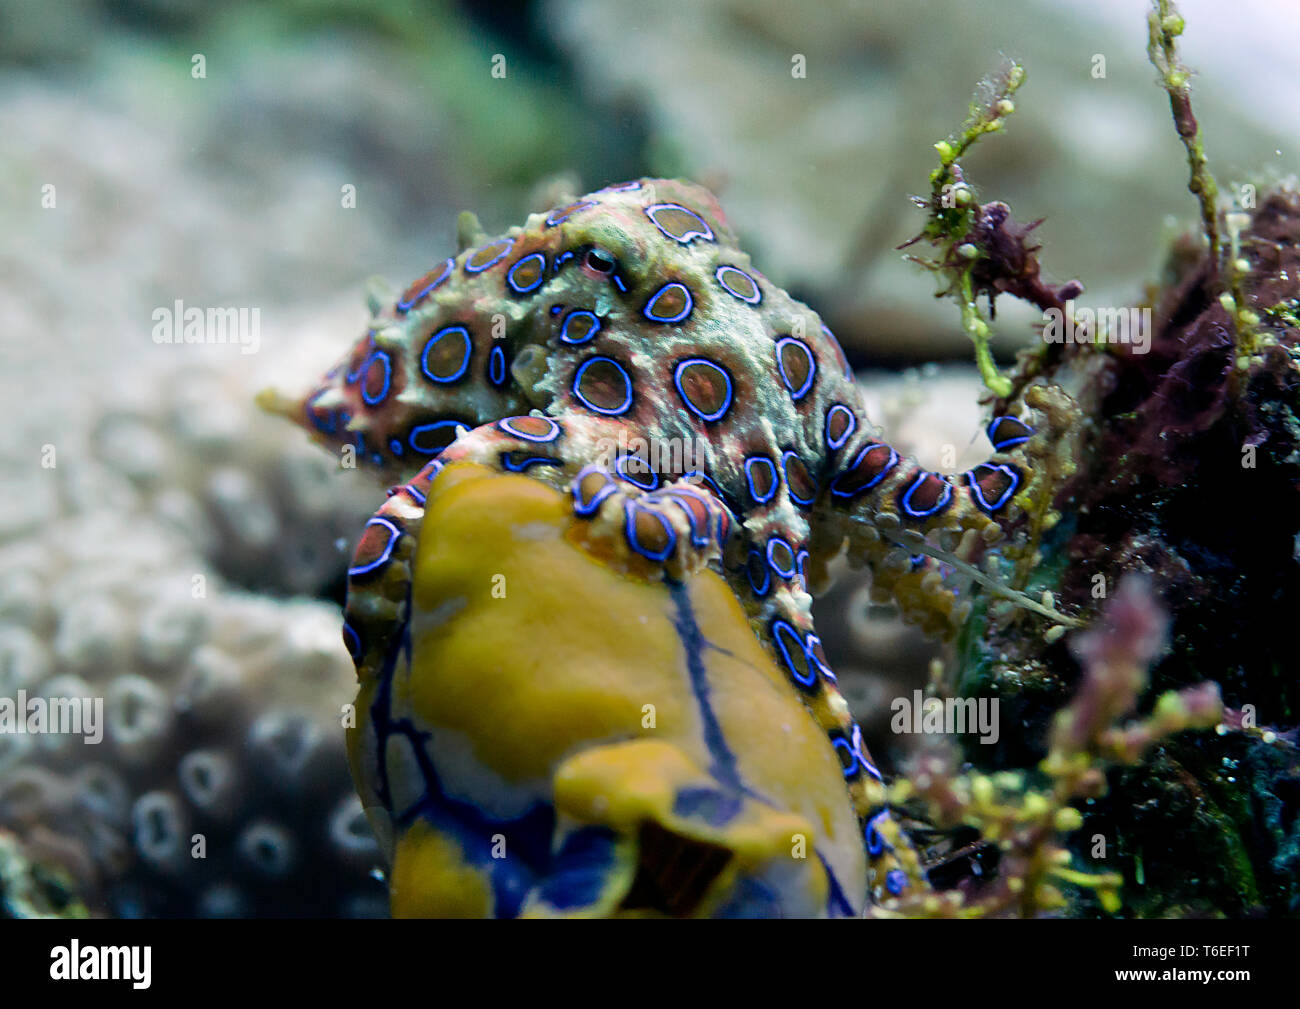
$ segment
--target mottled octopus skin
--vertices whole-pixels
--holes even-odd
[[[844,544],[908,615],[933,632],[949,630],[965,612],[929,557],[945,559],[998,541],[1021,513],[1013,503],[1054,433],[1012,416],[997,417],[988,430],[996,452],[989,461],[955,478],[926,471],[875,437],[842,350],[818,316],[752,267],[711,193],[685,181],[644,179],[604,189],[529,220],[496,239],[475,239],[377,312],[366,333],[318,387],[286,409],[322,440],[406,482],[370,522],[351,568],[345,635],[360,669],[378,669],[402,634],[406,602],[399,590],[374,588],[402,542],[417,538],[428,483],[443,465],[466,459],[535,478],[572,493],[575,512],[592,522],[590,548],[641,576],[677,578],[708,563],[720,569],[745,607],[756,632],[787,673],[837,751],[873,864],[873,895],[885,898],[922,879],[914,854],[888,815],[882,780],[824,658],[811,618],[809,589]]]

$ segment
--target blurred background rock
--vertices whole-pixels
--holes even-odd
[[[810,6],[772,0],[540,0],[481,4],[384,0],[0,0],[0,396],[10,409],[0,437],[0,684],[110,686],[151,718],[159,760],[145,767],[111,741],[91,775],[71,756],[12,747],[0,752],[0,826],[75,875],[93,913],[375,913],[372,849],[354,834],[335,718],[352,691],[345,653],[331,630],[350,541],[383,492],[252,409],[252,392],[277,381],[297,386],[337,357],[364,321],[363,280],[374,273],[404,284],[446,253],[458,210],[474,208],[490,232],[511,225],[565,184],[578,192],[642,174],[689,175],[714,187],[763,272],[823,312],[867,384],[877,423],[932,466],[949,443],[965,464],[980,456],[978,390],[954,313],[934,299],[933,279],[895,251],[922,223],[907,197],[925,188],[936,142],[960,124],[975,84],[1008,53],[1029,72],[1007,131],[978,149],[965,166],[984,196],[1008,200],[1021,220],[1046,219],[1039,230],[1052,280],[1083,279],[1086,305],[1124,304],[1141,297],[1176,219],[1192,215],[1182,151],[1146,60],[1143,0],[913,0],[903,3],[833,0]],[[1212,164],[1227,192],[1293,160],[1300,113],[1293,55],[1300,8],[1267,0],[1185,0],[1184,58],[1202,73],[1193,86]],[[861,581],[848,578],[819,604],[819,627],[862,715],[918,680],[934,650],[869,604]],[[264,783],[212,821],[221,871],[184,873],[166,865],[167,832],[203,819],[196,752],[229,756],[202,766]],[[178,301],[259,309],[261,348],[154,344],[152,311]],[[253,772],[270,715],[293,745],[320,747],[314,799],[268,819],[276,790]],[[196,742],[178,719],[193,666],[218,659],[240,700]],[[1001,304],[995,345],[1005,357],[1027,341],[1035,314]],[[170,605],[192,614],[171,639],[156,626]],[[195,573],[212,581],[194,616],[188,588]],[[335,881],[324,893],[294,884],[324,872]],[[947,360],[945,369],[900,377],[899,368]]]

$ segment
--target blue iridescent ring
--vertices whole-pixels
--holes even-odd
[[[681,360],[674,369],[674,384],[683,401],[691,412],[706,422],[714,422],[724,417],[731,407],[734,396],[734,389],[731,376],[726,370],[714,362],[704,358],[693,357]],[[697,404],[691,397],[683,385],[683,372],[690,367],[704,367],[722,377],[724,392],[721,403],[711,411]]]
[[[734,266],[724,265],[717,268],[715,276],[719,283],[728,293],[742,301],[755,306],[760,303],[762,299],[761,290],[756,280],[746,272]],[[733,274],[742,279],[742,284],[747,284],[752,288],[752,292],[748,294],[744,293],[743,287],[739,289],[730,281]]]
[[[648,491],[655,491],[660,485],[660,475],[652,469],[646,461],[637,455],[620,455],[615,463],[615,469],[621,477],[639,488]],[[628,464],[633,458],[641,464],[637,471],[630,470]]]
[[[429,447],[419,443],[425,436],[450,429],[454,437],[455,429],[459,426],[465,426],[462,421],[454,420],[441,420],[413,427],[408,435],[407,442],[414,451],[427,455],[438,454],[445,446]]]
[[[506,357],[503,348],[496,344],[492,349],[489,356],[488,377],[491,384],[500,388],[506,383],[507,375]]]
[[[520,258],[507,272],[506,278],[511,290],[518,294],[527,294],[537,289],[546,280],[546,258],[543,252],[534,252]],[[516,272],[531,262],[539,262],[537,276],[531,283],[523,284],[518,283],[515,278]]]
[[[559,337],[561,342],[571,345],[580,345],[590,342],[601,329],[601,322],[599,317],[593,312],[585,310],[576,310],[569,313],[562,322]],[[585,321],[590,319],[590,327],[584,334],[577,336],[570,336],[570,327],[575,320]]]
[[[774,535],[768,539],[766,546],[766,558],[770,568],[787,581],[791,579],[796,575],[796,554],[792,546],[784,538]],[[784,566],[777,561],[775,555],[780,547],[789,555],[789,564]]]
[[[772,635],[787,669],[796,682],[805,687],[812,687],[816,681],[816,671],[813,663],[809,660],[805,646],[796,629],[786,621],[778,619],[772,623]],[[805,669],[801,673],[799,664],[795,660],[795,653],[802,657]]]
[[[713,241],[715,237],[711,228],[700,215],[682,205],[671,203],[658,203],[645,208],[646,215],[666,237],[683,244],[688,244],[696,238],[701,238],[707,241]],[[685,215],[688,219],[685,229],[678,232],[672,230],[659,220],[659,215],[678,214]]]
[[[610,416],[620,416],[629,410],[633,401],[633,390],[631,377],[624,366],[611,358],[603,356],[593,356],[584,361],[576,371],[572,385],[572,390],[576,398],[586,407],[599,414]],[[612,365],[624,381],[624,397],[621,403],[614,407],[600,406],[591,401],[581,388],[586,373],[593,366],[602,363]]]
[[[515,242],[515,238],[506,238],[492,242],[476,251],[466,262],[464,269],[468,273],[475,274],[488,269],[495,265],[508,255],[513,248]],[[498,245],[503,246],[500,252],[493,256],[486,262],[474,266],[474,260],[483,253]]]
[[[379,404],[387,397],[391,387],[392,371],[391,359],[387,353],[381,350],[375,350],[370,355],[361,369],[361,393],[363,401],[367,404],[373,406]],[[381,390],[374,396],[370,395],[366,389],[371,368],[377,363],[381,364],[384,371],[384,376]]]
[[[833,450],[838,450],[847,442],[856,429],[857,420],[855,414],[848,407],[841,404],[835,404],[827,411],[826,424],[826,442],[828,447]],[[832,434],[831,428],[834,418],[839,416],[843,416],[847,418],[844,430],[837,436]]]
[[[557,439],[561,433],[561,426],[550,418],[529,415],[525,420],[540,422],[547,428],[543,434],[532,434],[520,428],[515,422],[521,418],[510,417],[497,422],[498,429],[519,439],[535,443],[548,443]]]
[[[644,316],[650,320],[659,323],[675,324],[683,321],[690,316],[693,306],[693,298],[689,289],[683,283],[673,281],[663,286],[650,298],[643,310]],[[684,298],[684,305],[675,315],[657,315],[654,308],[662,298],[675,290],[680,290]]]
[[[404,314],[426,297],[446,280],[454,268],[455,262],[454,258],[448,258],[445,262],[441,271],[438,276],[407,297],[400,299],[396,304],[396,310]]]
[[[385,518],[374,516],[366,524],[367,528],[377,526],[387,529],[390,534],[379,557],[369,563],[349,568],[347,573],[351,577],[360,576],[368,574],[387,564],[396,545],[403,532],[392,522]]]
[[[432,334],[422,350],[420,359],[422,372],[430,381],[442,384],[453,383],[463,378],[469,366],[473,346],[472,339],[466,327],[461,324],[442,328]],[[450,375],[440,376],[432,371],[428,360],[431,351],[446,338],[459,337],[463,342],[463,354],[461,362]]]
[[[937,474],[921,472],[901,497],[900,504],[905,513],[914,518],[924,518],[935,514],[946,508],[952,499],[953,488],[950,482]],[[914,494],[930,476],[940,480],[943,485],[943,490],[935,504],[925,509],[912,507],[911,501]]]
[[[775,497],[779,485],[779,481],[775,464],[765,456],[753,456],[745,459],[744,464],[744,469],[750,495],[757,504],[765,504]],[[761,495],[756,486],[753,468],[760,465],[766,468],[769,473],[770,484],[766,492]]]
[[[662,562],[668,559],[676,548],[677,533],[668,519],[654,510],[640,507],[635,501],[629,501],[624,505],[625,517],[625,536],[630,547],[639,554],[654,562]],[[647,514],[660,524],[667,534],[667,543],[661,551],[650,551],[640,543],[635,526],[636,515]]]

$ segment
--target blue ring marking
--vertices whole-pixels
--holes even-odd
[[[825,435],[827,446],[834,451],[840,449],[852,435],[856,429],[857,421],[856,416],[851,409],[841,404],[833,404],[827,412],[825,431]],[[847,427],[841,436],[837,439],[832,438],[830,431],[831,418],[836,415],[838,411],[842,411],[849,419]]]
[[[593,464],[583,467],[574,479],[571,485],[571,494],[574,500],[574,512],[580,516],[584,517],[594,514],[599,508],[603,501],[616,492],[617,487],[613,480],[605,470],[599,466]],[[590,502],[584,503],[580,495],[580,486],[583,480],[593,472],[599,473],[605,477],[606,482],[594,496]]]
[[[899,869],[891,869],[886,875],[886,888],[891,895],[897,896],[903,892],[907,884],[907,878],[905,873]]]
[[[415,451],[425,455],[434,455],[440,452],[445,448],[427,448],[417,444],[417,439],[425,434],[450,427],[454,430],[458,426],[466,426],[462,421],[454,420],[442,420],[413,427],[408,435],[407,443]]]
[[[693,308],[693,297],[688,287],[682,283],[674,281],[666,284],[653,294],[642,310],[644,316],[653,322],[670,324],[681,322],[689,316]],[[685,304],[682,310],[675,316],[658,316],[653,313],[654,306],[664,294],[673,288],[679,288],[685,293]]]
[[[383,457],[380,453],[376,452],[371,455],[371,459],[374,463],[378,465],[382,465],[383,461]]]
[[[1021,481],[1019,473],[1013,468],[1005,464],[994,464],[982,463],[963,474],[966,478],[973,497],[980,508],[988,513],[992,514],[1004,506],[1017,490]],[[1003,472],[1010,478],[1010,483],[1005,491],[993,502],[988,502],[984,495],[983,490],[976,481],[975,471],[982,468],[991,469]]]
[[[797,401],[807,394],[814,382],[817,370],[817,365],[815,356],[811,349],[802,341],[788,335],[776,343],[776,358],[778,370],[783,383],[791,393],[793,400]],[[808,372],[805,382],[796,389],[792,381],[786,373],[784,361],[781,351],[783,347],[791,344],[796,346],[807,356],[808,366]]]
[[[379,404],[387,397],[390,390],[392,377],[392,367],[391,360],[388,354],[381,350],[373,350],[362,367],[361,395],[364,402],[372,406]],[[373,398],[367,394],[366,387],[370,369],[377,361],[383,365],[384,371],[384,379],[381,391]]]
[[[655,491],[660,485],[660,475],[648,466],[650,465],[638,456],[628,455],[620,455],[615,462],[615,469],[621,477],[641,489],[648,491]],[[635,458],[643,464],[644,472],[639,472],[634,475],[628,472],[628,460]]]
[[[401,441],[397,439],[391,439],[389,443],[389,448],[394,456],[400,457],[404,454],[405,447]]]
[[[951,501],[953,493],[953,488],[951,483],[940,475],[921,471],[916,479],[901,497],[900,504],[902,508],[909,516],[917,518],[924,518],[935,514],[946,508]],[[944,485],[945,490],[935,505],[926,510],[914,509],[910,503],[912,496],[928,476],[936,476]]]
[[[408,311],[426,297],[446,280],[454,268],[455,263],[454,258],[449,258],[445,261],[443,269],[439,276],[409,298],[400,300],[396,304],[397,311],[404,313]]]
[[[625,537],[630,547],[639,554],[654,562],[662,562],[672,555],[677,543],[677,535],[670,522],[664,517],[654,510],[642,508],[634,501],[629,501],[624,505],[625,519]],[[635,527],[635,515],[642,512],[653,517],[668,532],[668,542],[664,549],[657,553],[644,548],[637,538]]]
[[[681,480],[693,480],[697,479],[705,483],[720,501],[724,499],[724,495],[720,487],[714,479],[702,470],[695,469],[683,474]]]
[[[548,432],[543,435],[532,435],[515,429],[512,422],[520,418],[510,417],[501,419],[496,425],[498,429],[514,437],[527,441],[537,443],[548,443],[557,439],[562,432],[560,425],[550,418],[531,416],[527,419],[541,420],[550,426]]]
[[[645,208],[646,215],[665,236],[682,244],[688,244],[697,237],[710,241],[714,240],[715,236],[710,226],[700,215],[689,209],[678,204],[668,203],[658,203]],[[671,233],[660,224],[656,217],[656,213],[665,209],[670,209],[682,212],[695,219],[702,230],[688,230],[682,238]]]
[[[771,573],[766,561],[758,551],[751,549],[746,562],[746,572],[751,588],[757,597],[763,597],[767,595],[771,586]],[[764,573],[764,579],[761,588],[754,583],[753,569],[755,565],[751,562],[756,558]]]
[[[406,484],[400,489],[406,493],[419,505],[423,506],[427,500],[427,496],[411,484]]]
[[[708,545],[710,541],[707,517],[703,529],[697,523],[697,515],[690,506],[683,502],[683,497],[701,503],[692,494],[682,489],[665,490],[662,494],[681,510],[685,517],[691,530],[691,541],[694,546],[701,547]]]
[[[744,469],[750,495],[757,504],[766,504],[774,498],[779,487],[779,479],[775,465],[772,460],[764,456],[752,456],[744,459]],[[760,496],[756,490],[751,467],[760,463],[765,465],[771,473],[771,486],[768,493],[764,496]]]
[[[889,812],[885,808],[867,820],[865,832],[866,845],[868,854],[873,858],[878,857],[888,850],[892,850],[892,846],[888,844],[876,824],[879,819],[889,819]]]
[[[848,755],[848,763],[843,765],[843,775],[845,779],[851,779],[857,776],[859,770],[857,756],[849,741],[840,735],[831,739],[834,749]]]
[[[583,310],[574,310],[565,317],[561,325],[559,340],[564,343],[575,346],[584,344],[595,338],[601,327],[601,320],[594,312]],[[571,338],[568,334],[569,326],[572,320],[579,317],[591,318],[593,325],[586,335],[580,338]]]
[[[454,325],[440,329],[430,336],[421,353],[420,363],[422,372],[430,381],[441,384],[453,383],[463,378],[469,366],[473,348],[472,338],[464,325]],[[427,362],[428,356],[434,345],[453,333],[459,333],[464,338],[464,358],[455,373],[446,377],[438,377],[431,372]]]
[[[545,281],[546,257],[543,252],[534,252],[520,258],[508,271],[506,277],[508,285],[516,294],[527,294],[537,289]],[[535,259],[541,259],[541,266],[537,278],[534,282],[526,286],[518,285],[514,278],[515,272],[528,262]]]
[[[557,256],[554,261],[552,269],[554,274],[558,274],[562,266],[569,260],[575,257],[575,253],[573,250],[567,250]]]
[[[442,460],[434,459],[425,464],[416,476],[417,479],[423,476],[431,483],[444,468],[446,464]]]
[[[632,405],[633,397],[632,380],[625,367],[617,361],[611,358],[597,355],[586,359],[579,367],[575,375],[572,385],[572,390],[575,396],[584,406],[599,414],[610,416],[620,416],[628,411]],[[586,371],[591,365],[603,361],[613,364],[625,381],[626,389],[626,399],[620,407],[611,409],[604,408],[589,402],[580,390],[581,381]]]
[[[805,591],[807,591],[808,585],[808,579],[806,571],[807,563],[810,557],[810,552],[806,549],[802,549],[796,555],[796,571]],[[834,679],[833,674],[830,678]]]
[[[821,324],[820,328],[822,332],[837,352],[837,356],[844,366],[845,377],[852,381],[856,378],[855,377],[852,367],[843,351],[841,344],[825,324]]]
[[[996,451],[1001,451],[1028,441],[1032,435],[1032,428],[1017,418],[1006,415],[992,419],[987,429],[987,436]],[[1015,436],[999,441],[996,433],[998,428],[1004,421],[1011,421],[1025,428],[1030,434]]]
[[[356,368],[346,373],[344,379],[345,385],[350,385],[357,382],[362,372],[363,367],[369,359],[368,355],[360,361]]]
[[[778,535],[774,535],[768,539],[766,546],[766,559],[772,570],[786,580],[792,579],[796,572],[795,551],[788,541]],[[778,545],[784,546],[790,555],[790,567],[783,568],[774,560],[774,550]]]
[[[807,662],[808,671],[806,680],[799,672],[796,665],[791,657],[790,651],[783,635],[788,635],[794,639],[794,644],[802,655],[807,659],[806,649],[796,629],[786,621],[777,618],[772,625],[772,636],[777,645],[787,669],[795,681],[805,687],[812,687],[816,681],[816,675],[813,663]]]
[[[560,314],[564,308],[563,304],[557,303],[550,306],[549,313],[554,316]]]
[[[522,472],[534,465],[562,466],[563,462],[549,457],[534,455],[526,456],[519,452],[513,451],[502,452],[499,458],[504,469],[509,472]]]
[[[641,188],[641,181],[634,181],[621,184],[612,184],[603,188],[601,192],[620,192],[637,190]]]
[[[511,252],[516,240],[510,236],[487,244],[474,252],[467,260],[464,268],[467,273],[476,274],[488,269],[497,264]],[[487,262],[479,266],[472,266],[471,262],[480,253],[498,244],[504,244],[502,251]]]
[[[858,754],[859,760],[865,771],[878,781],[884,782],[883,776],[868,756],[862,738],[861,727],[854,721],[853,726],[853,738],[854,746]]]
[[[897,452],[890,446],[884,446],[889,448],[890,456],[889,462],[872,480],[851,492],[844,492],[837,487],[841,479],[855,469],[866,453],[875,449],[885,443],[873,442],[863,447],[850,465],[836,477],[831,486],[832,494],[839,497],[851,498],[879,484],[893,469],[897,465],[899,458]]]
[[[356,630],[352,627],[348,621],[344,620],[342,629],[344,642],[347,649],[351,657],[355,660],[360,659],[362,650],[360,637]]]
[[[385,565],[390,559],[392,552],[401,536],[402,532],[394,523],[387,519],[375,515],[366,524],[366,528],[377,525],[388,529],[391,534],[380,556],[376,559],[367,564],[349,568],[347,574],[351,577],[368,574]]]
[[[621,293],[627,293],[627,288],[626,283],[618,273],[611,274],[612,281]]]
[[[712,422],[723,418],[731,407],[735,395],[731,377],[727,370],[714,362],[704,358],[694,357],[684,359],[678,363],[674,371],[674,383],[683,401],[690,411],[706,422]],[[707,414],[695,406],[686,394],[681,383],[681,376],[683,369],[694,364],[702,364],[712,368],[723,376],[726,384],[726,397],[721,407],[712,414]]]
[[[498,345],[494,345],[489,355],[488,376],[490,383],[498,387],[503,386],[507,379],[507,369],[505,353],[502,347]]]
[[[719,283],[728,293],[742,301],[752,305],[758,305],[762,299],[761,289],[754,277],[734,266],[724,265],[717,268],[715,272],[715,277]],[[724,273],[735,272],[746,278],[753,286],[755,294],[749,298],[733,288],[724,278]]]
[[[825,661],[817,654],[814,644],[822,646],[822,641],[818,635],[809,632],[805,642],[805,651],[810,660],[818,669],[830,682],[837,683],[837,678]]]
[[[788,458],[793,457],[802,464],[802,460],[791,450],[787,450],[782,453],[782,468],[785,473],[787,490],[790,497],[796,504],[806,507],[812,505],[817,498],[814,490],[814,497],[801,498],[796,495],[789,477]]]
[[[580,200],[575,203],[559,208],[548,216],[545,223],[547,227],[553,227],[565,221],[574,214],[597,205],[595,201]],[[560,214],[560,210],[565,212]]]

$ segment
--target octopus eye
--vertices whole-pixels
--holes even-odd
[[[616,267],[616,261],[612,254],[598,248],[591,248],[585,255],[584,264],[587,269],[601,275],[607,276],[613,273]]]

